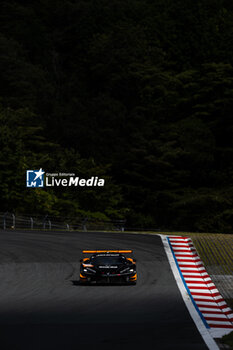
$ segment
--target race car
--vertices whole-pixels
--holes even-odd
[[[136,284],[137,280],[136,264],[136,260],[131,257],[127,257],[123,254],[132,253],[132,250],[84,250],[82,254],[91,254],[90,257],[87,257],[80,260],[80,283],[89,283],[93,282],[98,283],[117,283]]]

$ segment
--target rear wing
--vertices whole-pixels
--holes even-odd
[[[83,250],[82,253],[86,254],[86,253],[88,254],[93,253],[91,254],[96,253],[131,253],[134,251],[130,250]]]

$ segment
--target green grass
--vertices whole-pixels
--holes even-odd
[[[218,274],[229,275],[233,275],[233,235],[215,234],[194,234],[190,235],[199,254],[206,267],[211,266],[217,266]]]
[[[232,332],[229,334],[222,337],[224,338],[221,338],[221,342],[224,344],[225,344],[229,345],[229,349],[233,350],[231,349],[233,349],[233,332]]]
[[[200,257],[207,269],[214,266],[219,267],[215,270],[217,270],[218,274],[227,275],[233,275],[233,234],[224,234],[198,233],[176,232],[171,232],[167,233],[161,232],[161,234],[172,235],[177,235],[189,237],[192,239]]]

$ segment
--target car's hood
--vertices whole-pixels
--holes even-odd
[[[95,269],[100,272],[105,273],[117,273],[124,269],[125,266],[123,264],[119,265],[106,265],[100,264],[102,265],[95,265]]]

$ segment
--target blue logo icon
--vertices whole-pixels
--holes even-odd
[[[44,172],[41,167],[40,170],[27,170],[26,175],[26,186],[28,187],[32,187],[36,188],[40,187],[44,187]]]

